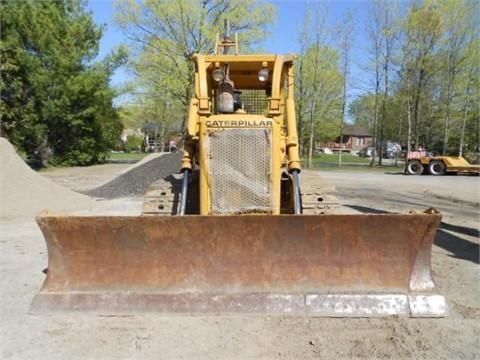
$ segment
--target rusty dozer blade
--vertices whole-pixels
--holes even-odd
[[[38,216],[37,221],[47,241],[48,253],[48,275],[42,288],[33,301],[31,309],[34,313],[80,310],[104,314],[121,314],[134,312],[219,313],[294,314],[336,317],[358,317],[400,315],[416,317],[443,317],[449,312],[444,297],[436,292],[430,269],[431,247],[442,216],[435,214],[328,215],[228,216],[132,216],[128,217],[94,216],[61,216],[45,213]]]

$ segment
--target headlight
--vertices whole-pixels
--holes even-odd
[[[259,81],[264,82],[266,82],[269,78],[269,69],[267,68],[262,68],[258,73],[258,77]]]
[[[225,76],[225,75],[222,69],[217,69],[212,72],[212,77],[215,82],[220,82],[224,80]]]

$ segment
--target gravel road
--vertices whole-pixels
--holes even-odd
[[[442,319],[415,319],[394,317],[378,319],[336,319],[295,316],[200,316],[149,314],[109,317],[80,314],[67,314],[43,316],[30,315],[28,311],[29,304],[45,278],[43,271],[47,266],[47,255],[42,235],[32,218],[0,219],[0,270],[1,302],[0,357],[6,359],[269,359],[475,359],[480,357],[479,342],[480,337],[479,240],[478,234],[479,212],[479,177],[461,176],[434,177],[430,176],[417,177],[371,172],[354,172],[331,171],[320,173],[306,171],[305,181],[327,181],[336,187],[337,196],[346,209],[353,212],[402,212],[434,206],[445,215],[433,251],[432,265],[435,279],[441,292],[446,296],[451,310],[450,317]],[[122,173],[130,165],[102,165],[102,167],[65,169],[41,174],[52,180],[76,190],[92,189]]]

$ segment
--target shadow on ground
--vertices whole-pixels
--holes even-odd
[[[399,170],[397,171],[391,171],[385,172],[385,174],[390,175],[405,175],[403,170]]]
[[[442,221],[434,242],[438,246],[450,252],[452,257],[473,262],[477,264],[480,263],[480,248],[478,244],[459,236],[464,235],[480,238],[480,233],[478,229],[467,227],[446,223]],[[355,205],[344,205],[350,208],[363,213],[378,214],[386,214],[391,212],[379,209]]]

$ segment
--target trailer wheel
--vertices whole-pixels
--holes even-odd
[[[434,160],[430,162],[428,166],[429,173],[432,175],[444,175],[446,171],[446,167],[442,160]]]
[[[421,175],[423,172],[423,167],[422,163],[418,160],[410,160],[407,164],[407,173],[411,175]]]

